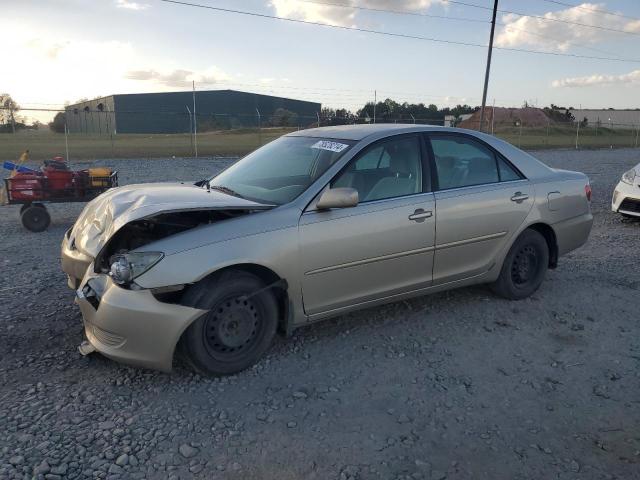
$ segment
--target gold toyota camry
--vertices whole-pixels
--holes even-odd
[[[254,151],[217,176],[191,184],[169,183],[131,185],[112,189],[88,203],[73,227],[65,234],[62,244],[62,265],[82,313],[86,338],[80,348],[85,355],[95,351],[120,362],[169,371],[177,351],[199,372],[215,375],[233,374],[252,365],[266,352],[278,330],[286,334],[303,325],[350,311],[438,291],[485,283],[498,295],[515,301],[529,296],[539,288],[548,268],[556,268],[561,256],[585,243],[592,225],[590,180],[582,173],[549,168],[530,155],[497,138],[474,131],[428,126],[378,124],[311,129],[288,134]]]

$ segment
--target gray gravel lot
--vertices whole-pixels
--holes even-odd
[[[640,478],[640,384],[639,269],[640,222],[624,221],[609,211],[610,195],[622,172],[640,161],[640,150],[584,151],[537,151],[535,155],[553,167],[579,170],[589,174],[594,190],[594,227],[588,244],[564,258],[533,297],[516,303],[494,297],[485,286],[463,289],[358,312],[296,331],[292,338],[278,340],[268,356],[253,369],[225,379],[204,379],[179,364],[171,375],[119,365],[96,354],[82,358],[75,349],[83,339],[81,319],[58,263],[59,242],[83,206],[72,204],[52,206],[52,227],[38,235],[22,229],[16,206],[0,207],[0,478],[105,478],[302,479],[561,479]],[[228,159],[168,160],[114,160],[101,163],[118,168],[122,183],[200,178],[230,163]]]

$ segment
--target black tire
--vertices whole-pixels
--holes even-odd
[[[29,203],[21,205],[20,210],[20,215],[22,215],[22,214],[25,210],[31,206],[33,205]]]
[[[264,288],[265,284],[257,277],[249,273],[238,271],[227,271],[189,287],[184,295],[183,304],[209,311],[190,325],[181,338],[180,349],[188,362],[198,371],[205,374],[217,376],[234,374],[249,367],[258,361],[271,345],[278,325],[278,309],[276,300],[271,290],[258,291]]]
[[[495,293],[507,299],[518,300],[528,297],[538,289],[544,279],[549,263],[549,249],[545,238],[536,230],[526,229],[514,242],[505,259],[498,280],[490,286]]]
[[[49,213],[44,206],[38,206],[32,205],[24,210],[21,215],[21,222],[25,228],[33,232],[41,232],[47,229],[51,220]]]

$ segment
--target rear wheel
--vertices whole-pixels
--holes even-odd
[[[50,215],[44,206],[34,204],[24,210],[21,215],[21,220],[24,227],[33,232],[41,232],[47,229],[50,223]]]
[[[278,320],[278,310],[276,300],[270,290],[260,291],[266,286],[259,278],[246,272],[229,271],[191,286],[183,298],[184,304],[208,311],[188,328],[181,340],[181,350],[193,367],[197,370],[210,375],[229,375],[245,369],[257,362],[270,346],[276,331]]]
[[[534,230],[526,229],[518,238],[512,246],[505,259],[498,280],[491,287],[494,292],[508,299],[517,300],[528,297],[538,289],[544,279],[549,263],[549,249],[545,239],[540,233]]]

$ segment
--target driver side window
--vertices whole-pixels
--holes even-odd
[[[405,196],[422,192],[422,167],[420,143],[418,136],[404,136],[397,139],[378,143],[368,148],[349,164],[346,169],[331,184],[332,188],[346,187],[355,188],[358,192],[360,202],[365,202]]]

